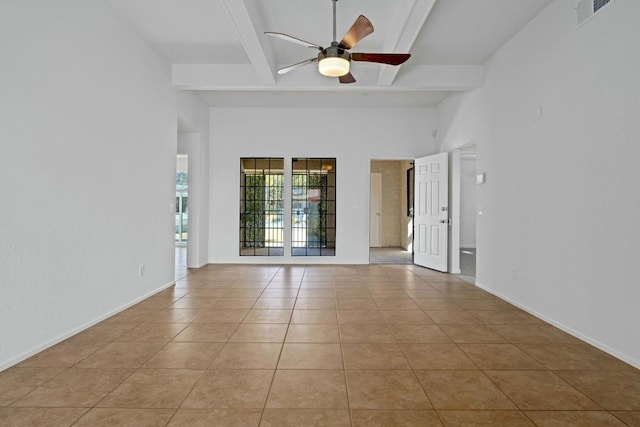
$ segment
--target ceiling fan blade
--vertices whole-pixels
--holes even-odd
[[[351,53],[351,60],[356,61],[370,62],[381,63],[391,65],[399,65],[403,63],[409,59],[411,55],[407,53],[405,54],[397,53],[399,54],[391,53]]]
[[[364,15],[360,15],[355,21],[353,25],[345,35],[342,40],[339,44],[340,47],[347,50],[352,48],[362,39],[370,34],[374,32],[374,28],[372,24]]]
[[[345,75],[339,77],[339,82],[342,84],[356,83],[356,80],[353,75],[350,72]]]
[[[303,66],[306,65],[310,64],[317,61],[318,59],[319,58],[315,57],[284,67],[277,70],[278,74],[281,75],[285,74],[293,70]]]
[[[323,48],[322,46],[300,39],[284,33],[276,32],[264,32],[265,35],[267,35],[298,44],[308,47],[317,49],[322,50]]]

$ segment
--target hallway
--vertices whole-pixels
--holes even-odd
[[[187,266],[187,246],[180,246],[176,245],[175,250],[175,274],[174,276],[176,280],[186,277],[188,271]]]
[[[504,425],[638,425],[640,421],[640,375],[639,371],[456,277],[409,265],[303,266],[212,265],[188,272],[176,285],[0,374],[0,425],[75,425],[79,426],[148,425],[300,426],[443,425],[499,424]]]
[[[371,264],[413,264],[413,255],[411,251],[406,251],[402,248],[398,247],[393,247],[375,248],[373,247],[369,249],[369,258]]]

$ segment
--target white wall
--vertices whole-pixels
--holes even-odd
[[[465,248],[476,248],[476,243],[476,162],[475,158],[471,158],[463,153],[461,157],[460,166],[460,247]]]
[[[176,147],[176,119],[175,98],[166,67],[137,35],[130,31],[102,2],[87,0],[60,0],[53,2],[21,0],[0,2],[0,225],[0,371],[173,281],[173,214],[168,207],[174,202]],[[138,265],[145,264],[145,277],[138,278]]]
[[[640,111],[640,26],[640,1],[618,0],[576,31],[574,2],[555,0],[486,63],[486,81],[484,87],[467,95],[451,97],[438,110],[442,150],[448,150],[476,140],[478,149],[477,172],[486,172],[486,184],[477,187],[478,207],[484,214],[478,217],[477,280],[481,285],[621,358],[640,367],[640,341],[638,337],[640,293],[634,268],[637,262],[637,245],[640,240],[640,171],[638,167],[640,124],[637,116]]]
[[[189,229],[187,247],[187,266],[191,268],[198,268],[208,264],[209,216],[209,120],[209,107],[194,94],[188,92],[180,91],[177,95],[178,123],[178,153],[189,155]]]
[[[437,150],[436,141],[431,135],[435,125],[435,110],[420,108],[356,108],[350,109],[326,108],[211,108],[210,199],[210,263],[235,262],[258,263],[368,263],[369,239],[369,172],[371,159],[400,159],[432,154]],[[290,169],[291,157],[337,157],[337,232],[335,257],[290,257],[290,250],[285,250],[285,257],[239,257],[239,158],[244,157],[271,157],[285,157],[285,165]],[[285,185],[285,194],[291,193]]]

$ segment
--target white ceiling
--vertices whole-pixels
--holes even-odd
[[[375,32],[359,42],[352,52],[410,52],[412,56],[407,63],[399,67],[360,62],[352,63],[352,72],[358,82],[351,85],[340,85],[335,78],[320,76],[314,63],[281,76],[276,73],[277,68],[317,56],[317,50],[263,35],[264,30],[282,32],[324,46],[330,45],[332,37],[332,0],[105,0],[115,11],[150,43],[173,66],[173,82],[177,89],[194,90],[211,106],[354,106],[433,107],[452,91],[472,89],[482,84],[482,64],[499,48],[552,0],[338,0],[337,5],[337,36],[341,38],[359,14],[364,14],[373,24]]]

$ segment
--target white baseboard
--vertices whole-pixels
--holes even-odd
[[[640,361],[633,358],[610,347],[563,324],[555,320],[513,300],[492,289],[487,287],[476,281],[476,286],[509,303],[546,322],[579,339],[625,362],[639,369],[640,369]]]
[[[174,285],[176,281],[172,281],[157,289],[146,294],[116,309],[111,311],[104,315],[46,342],[22,354],[7,361],[0,363],[0,372],[19,363],[24,360],[77,334],[111,317],[156,294]]]
[[[209,264],[206,262],[204,263],[194,265],[196,266],[191,266],[187,265],[187,269],[199,269]]]

